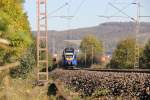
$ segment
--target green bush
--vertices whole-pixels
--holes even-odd
[[[110,62],[107,66],[111,68],[119,68],[124,69],[133,68],[134,66],[135,58],[134,60],[135,56],[135,39],[131,38],[128,38],[119,42],[116,49],[113,54],[112,58]]]
[[[20,65],[18,67],[11,69],[10,74],[13,78],[26,78],[29,72],[30,73],[33,69],[33,68],[35,65],[36,58],[34,57],[36,57],[35,46],[36,45],[31,45],[30,47],[25,54],[21,57],[19,61],[20,61]]]
[[[147,44],[146,44],[144,49],[143,52],[142,56],[140,58],[140,68],[146,68],[150,69],[150,39]]]

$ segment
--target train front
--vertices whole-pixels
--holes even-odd
[[[77,66],[77,60],[76,53],[74,48],[65,48],[63,52],[63,65],[66,67],[73,66]]]

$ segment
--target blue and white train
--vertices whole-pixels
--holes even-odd
[[[63,51],[62,59],[63,61],[63,66],[69,68],[67,67],[72,67],[77,66],[77,53],[75,49],[73,48],[65,48]]]

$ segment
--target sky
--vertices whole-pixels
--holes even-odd
[[[122,16],[127,17],[125,14],[134,18],[136,18],[136,7],[138,7],[134,4],[130,4],[137,0],[47,0],[47,4],[48,22],[48,30],[58,30],[56,31],[64,30],[80,28],[87,27],[95,26],[105,22],[119,21],[120,22],[129,21],[133,21],[129,18],[109,18],[98,17],[99,15],[102,16]],[[30,24],[32,30],[36,30],[36,0],[25,0],[24,7],[24,11],[27,13]],[[150,0],[141,0],[140,11],[141,16],[146,16],[150,16]],[[54,16],[74,16],[73,18],[69,20],[67,19],[56,17],[51,17]],[[150,22],[150,18],[146,18],[142,17],[140,19],[140,21]],[[120,9],[124,9],[123,12],[124,14],[120,13],[116,8]],[[55,11],[57,9],[66,4],[67,3],[69,4],[60,9],[56,11]],[[54,11],[56,12],[54,13],[53,13]]]

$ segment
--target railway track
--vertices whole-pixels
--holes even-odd
[[[150,69],[105,69],[91,68],[70,68],[68,69],[63,69],[66,70],[78,70],[91,71],[105,72],[115,72],[128,73],[150,73]]]

